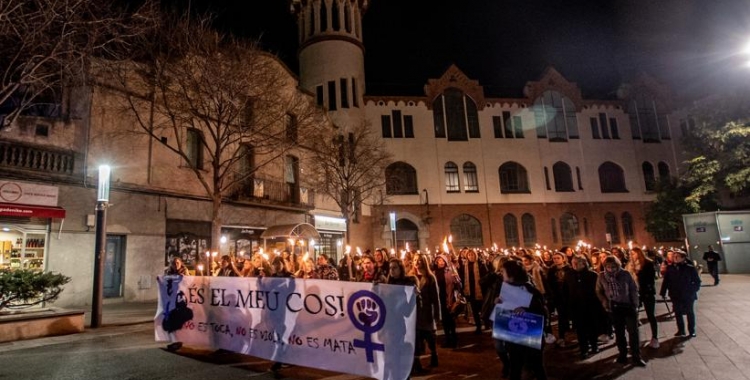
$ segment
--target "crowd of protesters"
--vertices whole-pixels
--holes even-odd
[[[534,249],[488,250],[463,248],[459,250],[445,248],[437,253],[410,251],[401,251],[399,256],[383,248],[356,254],[347,252],[335,266],[326,255],[319,254],[314,259],[284,251],[269,257],[260,250],[249,257],[240,254],[236,259],[226,255],[207,273],[216,276],[256,277],[261,276],[350,281],[414,286],[418,296],[413,373],[418,374],[425,372],[419,357],[430,351],[429,367],[438,367],[437,343],[437,328],[443,328],[442,348],[457,348],[459,343],[455,325],[460,314],[472,319],[477,335],[492,327],[491,317],[503,286],[520,286],[532,295],[529,306],[515,311],[536,313],[545,316],[545,335],[541,350],[494,339],[495,350],[503,365],[502,376],[520,380],[525,367],[538,379],[546,379],[542,352],[547,345],[573,346],[572,334],[576,336],[578,350],[582,360],[599,352],[601,345],[614,338],[618,352],[617,363],[645,366],[640,350],[638,311],[643,306],[650,328],[650,347],[659,348],[658,327],[655,313],[657,277],[664,277],[658,295],[670,297],[676,317],[679,337],[696,337],[694,305],[700,285],[700,275],[684,251],[671,249],[663,251],[616,247],[605,250],[579,244],[576,248],[566,247],[555,250],[538,247]],[[167,274],[187,274],[180,260],[176,258],[167,270]],[[681,315],[687,315],[687,332]],[[556,320],[556,336],[552,326],[551,320]]]

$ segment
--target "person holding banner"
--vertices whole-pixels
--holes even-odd
[[[530,282],[528,274],[522,264],[516,260],[507,260],[502,265],[502,273],[504,282],[502,286],[510,286],[520,288],[524,292],[530,293],[530,301],[527,308],[520,306],[513,309],[513,314],[518,315],[522,315],[527,312],[543,316],[544,319],[549,318],[542,294]],[[505,342],[509,358],[509,375],[511,380],[521,380],[524,366],[529,368],[537,380],[546,380],[547,377],[543,359],[544,341],[543,338],[539,349],[511,342]],[[500,296],[496,299],[496,303],[502,304],[504,299]]]

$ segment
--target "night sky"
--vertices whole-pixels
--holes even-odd
[[[750,0],[443,0],[371,0],[364,21],[365,64],[369,95],[422,95],[427,79],[438,77],[453,63],[482,85],[490,96],[520,97],[525,82],[539,78],[545,67],[552,65],[569,80],[578,83],[585,97],[615,98],[617,87],[640,73],[647,73],[671,87],[676,94],[689,98],[696,98],[739,83],[750,86],[750,68],[742,67],[744,61],[738,53],[750,40]],[[288,0],[191,0],[192,11],[211,10],[217,14],[217,26],[239,35],[259,39],[265,49],[278,55],[293,71],[298,72],[296,23],[289,11]]]

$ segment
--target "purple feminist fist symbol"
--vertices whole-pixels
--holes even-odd
[[[384,327],[386,312],[385,304],[379,296],[372,292],[365,290],[361,290],[353,294],[349,299],[347,305],[347,309],[350,320],[354,326],[356,328],[364,333],[364,340],[354,339],[354,346],[358,348],[364,348],[366,351],[366,357],[368,362],[374,362],[374,351],[384,351],[385,348],[383,344],[373,342],[371,335]]]

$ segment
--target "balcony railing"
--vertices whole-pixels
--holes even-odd
[[[75,156],[73,152],[64,152],[41,147],[22,144],[15,142],[2,141],[0,144],[0,167],[30,170],[41,172],[63,174],[72,174],[74,170]]]
[[[253,178],[247,180],[245,185],[240,188],[236,193],[238,200],[248,200],[295,206],[314,208],[314,190],[285,182],[258,178]]]

